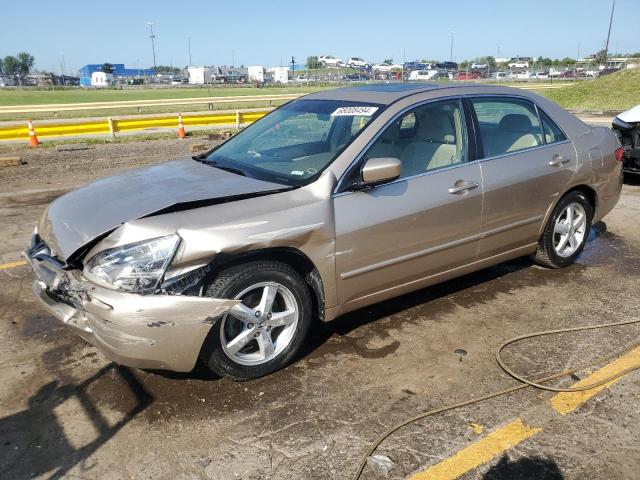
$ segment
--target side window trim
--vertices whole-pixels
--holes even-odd
[[[465,126],[467,126],[466,113],[464,106],[464,95],[450,95],[452,96],[441,97],[425,100],[411,105],[405,108],[396,114],[381,127],[363,149],[359,152],[357,156],[345,170],[340,177],[332,194],[333,195],[345,193],[348,186],[346,181],[355,170],[359,171],[362,166],[363,160],[366,154],[384,132],[397,120],[407,113],[425,105],[442,101],[458,100],[463,106],[462,112],[465,117]],[[458,165],[452,166],[453,168],[478,160],[469,156],[470,146],[469,142],[470,140],[468,128],[467,129],[467,150],[468,160]],[[437,170],[424,173],[428,174]]]

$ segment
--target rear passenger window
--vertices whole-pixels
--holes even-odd
[[[542,131],[534,104],[526,100],[513,98],[472,98],[471,101],[479,123],[480,135],[484,149],[484,157],[491,157],[538,146],[543,144]]]
[[[552,121],[548,115],[542,111],[543,110],[538,109],[542,122],[545,139],[545,143],[549,144],[550,143],[565,141],[566,137],[556,124]]]

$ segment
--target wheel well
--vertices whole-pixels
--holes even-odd
[[[216,271],[223,267],[227,267],[255,260],[269,260],[278,261],[288,264],[297,271],[305,281],[312,297],[313,316],[324,322],[324,309],[325,301],[324,288],[321,277],[317,269],[313,263],[304,253],[299,250],[294,248],[282,247],[256,250],[238,254],[220,254],[216,257],[211,265],[214,277]]]
[[[595,191],[590,187],[586,185],[580,185],[573,188],[564,194],[566,194],[573,191],[577,191],[582,193],[586,196],[590,203],[593,208],[594,214],[595,214],[597,207],[597,195]]]

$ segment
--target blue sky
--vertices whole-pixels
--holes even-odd
[[[580,55],[593,53],[604,46],[611,4],[611,0],[458,0],[448,1],[412,0],[324,0],[320,1],[250,0],[167,1],[119,0],[67,0],[63,2],[34,0],[17,3],[12,0],[0,0],[5,5],[0,16],[0,57],[26,50],[36,56],[36,66],[41,69],[59,71],[60,52],[64,52],[67,69],[74,70],[88,63],[124,63],[133,68],[147,67],[153,64],[147,21],[155,21],[157,63],[184,67],[188,62],[187,36],[191,36],[192,64],[231,64],[233,57],[236,64],[273,66],[289,62],[292,55],[302,63],[308,55],[328,53],[345,59],[349,56],[360,56],[375,62],[391,57],[397,62],[422,58],[446,60],[449,56],[451,31],[455,31],[454,56],[457,61],[484,55],[517,56],[576,57],[580,43]],[[617,0],[609,50],[640,52],[639,32],[640,0]]]

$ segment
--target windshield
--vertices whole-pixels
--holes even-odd
[[[295,186],[303,185],[315,179],[382,109],[381,105],[347,101],[323,100],[307,100],[301,99],[289,103],[267,115],[223,144],[201,161],[239,174],[272,182]]]

